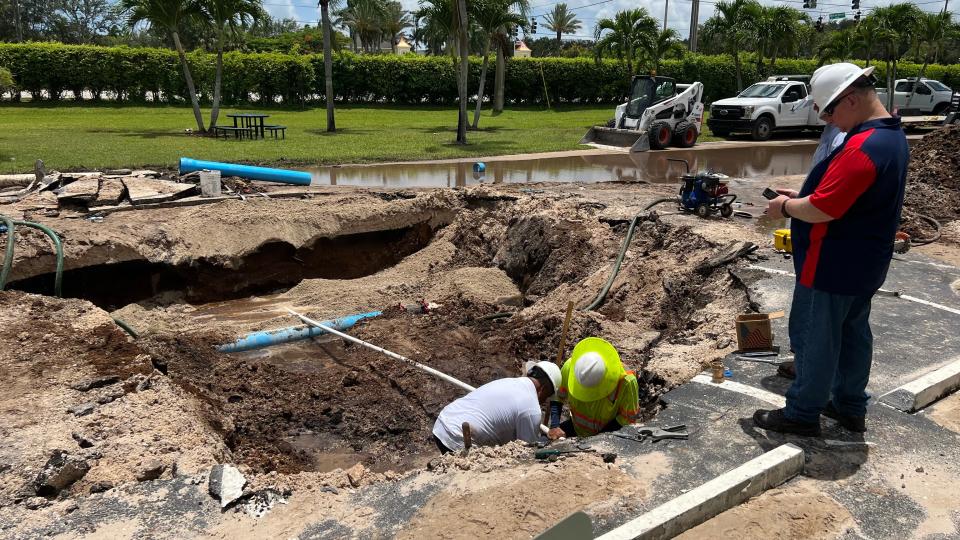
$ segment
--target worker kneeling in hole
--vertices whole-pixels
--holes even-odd
[[[575,347],[570,357],[561,368],[561,382],[557,394],[558,400],[567,402],[571,418],[560,424],[561,402],[552,401],[551,406],[549,438],[554,439],[565,436],[587,437],[603,432],[618,431],[622,426],[635,423],[639,410],[639,390],[637,378],[633,372],[625,371],[616,349],[608,342],[599,338],[592,337],[581,340]]]
[[[464,449],[463,423],[469,423],[472,445],[500,445],[515,440],[535,443],[539,438],[543,403],[553,396],[560,385],[560,368],[551,362],[542,361],[533,365],[524,377],[499,379],[486,384],[447,405],[440,413],[433,427],[433,439],[442,454]]]

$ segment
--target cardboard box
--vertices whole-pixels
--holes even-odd
[[[736,331],[738,347],[739,351],[748,351],[771,350],[773,347],[773,335],[770,320],[785,316],[783,310],[778,312],[763,314],[742,314],[736,317]]]

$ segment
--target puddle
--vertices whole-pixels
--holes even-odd
[[[750,178],[802,174],[809,170],[816,142],[798,141],[790,146],[715,147],[627,154],[623,153],[607,153],[535,159],[512,159],[496,158],[485,161],[487,171],[482,175],[473,174],[473,161],[323,167],[311,169],[314,185],[344,185],[370,187],[460,187],[486,182],[501,183],[635,181],[658,183],[676,183],[684,169],[682,164],[672,163],[668,159],[687,159],[693,170],[709,170],[740,178]]]

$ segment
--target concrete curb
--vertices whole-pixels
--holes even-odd
[[[956,359],[949,364],[910,382],[880,397],[880,402],[907,413],[912,413],[923,408],[960,387],[960,359]]]
[[[597,540],[650,540],[671,538],[717,515],[770,488],[781,484],[801,473],[804,463],[804,451],[792,444],[784,444],[680,496],[597,538]]]

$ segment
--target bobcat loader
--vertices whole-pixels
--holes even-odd
[[[628,148],[630,152],[642,152],[651,149],[663,149],[670,145],[687,148],[695,145],[701,131],[703,112],[703,84],[699,82],[688,84],[677,84],[673,78],[653,76],[634,76],[631,82],[630,98],[627,102],[616,107],[614,119],[605,126],[593,126],[581,140],[580,144],[603,148]]]

